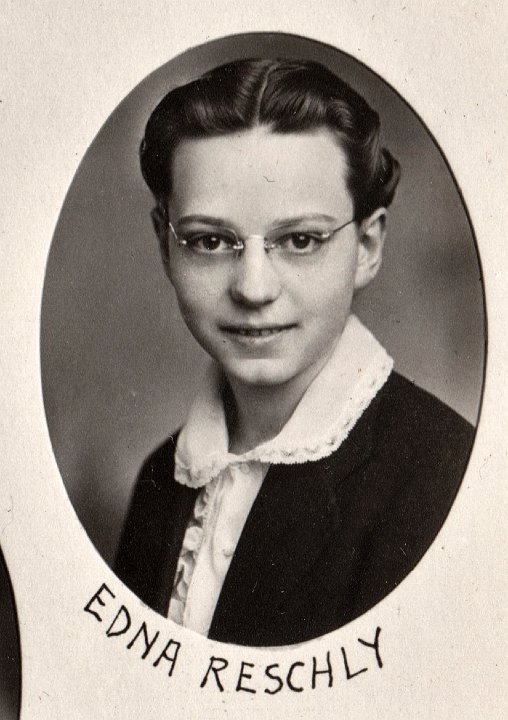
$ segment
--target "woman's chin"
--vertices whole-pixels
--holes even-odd
[[[297,368],[293,368],[290,362],[279,359],[245,359],[233,361],[229,360],[223,367],[225,374],[232,383],[241,383],[242,385],[256,387],[275,387],[286,384],[296,377],[299,373]]]

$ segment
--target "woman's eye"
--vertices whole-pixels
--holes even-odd
[[[295,254],[310,254],[319,248],[323,243],[323,239],[318,233],[306,232],[294,232],[285,235],[279,239],[278,244],[281,248],[287,252],[291,252]]]
[[[216,233],[198,233],[200,234],[189,235],[184,238],[185,242],[188,247],[196,252],[214,254],[214,253],[225,252],[234,249],[235,243],[234,239],[227,236]]]

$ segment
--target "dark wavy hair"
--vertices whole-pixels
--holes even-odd
[[[380,121],[378,115],[359,94],[325,67],[316,62],[281,59],[250,59],[232,62],[216,68],[194,81],[170,91],[157,106],[148,120],[140,149],[142,175],[158,203],[164,208],[171,193],[171,163],[174,150],[182,139],[222,135],[260,125],[268,126],[273,133],[304,132],[324,127],[334,132],[348,160],[347,184],[354,203],[355,220],[360,221],[379,207],[388,207],[392,201],[400,175],[400,164],[380,143]]]

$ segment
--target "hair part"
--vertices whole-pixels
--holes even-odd
[[[170,91],[157,106],[148,120],[140,149],[142,175],[159,205],[165,208],[172,189],[171,171],[174,152],[180,140],[222,135],[252,128],[261,125],[269,127],[272,132],[285,134],[327,128],[334,132],[348,160],[347,185],[353,199],[355,219],[359,222],[380,207],[387,208],[392,202],[400,175],[400,165],[389,151],[380,146],[380,121],[378,115],[359,94],[325,67],[312,61],[254,59],[235,61],[216,68],[194,81]]]

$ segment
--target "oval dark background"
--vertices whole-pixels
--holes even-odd
[[[484,301],[480,267],[473,234],[459,191],[442,153],[419,118],[390,86],[357,60],[331,47],[302,37],[273,33],[255,33],[224,38],[190,50],[162,66],[135,88],[106,121],[82,161],[63,205],[48,259],[42,307],[41,334],[42,383],[49,430],[57,462],[72,503],[89,536],[107,562],[111,562],[133,482],[146,455],[182,422],[205,357],[180,320],[173,293],[163,271],[149,216],[153,201],[139,174],[138,149],[147,118],[161,97],[172,87],[192,79],[213,66],[241,57],[269,56],[304,57],[321,61],[357,89],[381,115],[384,142],[402,164],[403,176],[390,214],[383,269],[372,285],[355,300],[355,310],[393,356],[397,370],[441,398],[474,424],[477,419],[482,390],[485,347]],[[93,98],[82,98],[84,111]]]

